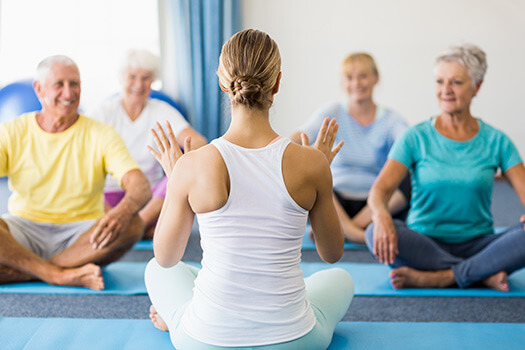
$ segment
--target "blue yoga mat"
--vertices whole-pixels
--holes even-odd
[[[105,289],[100,291],[92,290],[87,288],[73,287],[53,286],[43,282],[29,282],[0,285],[0,293],[40,294],[103,294],[126,295],[146,294],[146,290],[144,282],[144,273],[146,262],[115,262],[102,269],[105,282]]]
[[[302,262],[300,266],[306,277],[317,271],[334,267],[342,268],[349,272],[354,280],[355,286],[355,294],[363,296],[427,296],[500,297],[525,297],[525,269],[516,272],[509,277],[510,291],[506,293],[500,292],[486,288],[471,288],[461,289],[457,288],[435,289],[426,289],[420,288],[396,290],[391,287],[388,276],[390,268],[384,265],[378,264],[339,262],[335,264]],[[123,295],[146,294],[146,290],[144,282],[144,272],[147,262],[117,262],[107,266],[103,272],[106,283],[106,290],[97,291],[85,288],[52,286],[42,282],[32,282],[0,285],[0,293],[45,294],[110,294]],[[201,266],[195,262],[186,262],[194,266]]]
[[[168,333],[160,331],[154,327],[150,320],[142,319],[83,319],[51,318],[0,318],[0,349],[5,350],[48,350],[63,349],[86,350],[116,350],[173,349]]]
[[[52,350],[59,349],[92,350],[114,350],[173,349],[168,333],[155,329],[150,320],[142,319],[78,319],[56,318],[0,318],[0,348],[4,350]],[[378,349],[403,350],[418,349],[437,350],[446,349],[450,350],[461,349],[504,349],[509,350],[522,349],[525,342],[525,325],[504,323],[423,323],[405,322],[397,323],[375,322],[340,322],[336,328],[329,350],[354,349]]]
[[[349,272],[354,281],[355,287],[355,295],[366,296],[413,296],[465,297],[521,297],[525,296],[525,269],[522,269],[509,276],[509,281],[510,291],[505,293],[486,288],[467,288],[463,289],[455,288],[431,289],[417,288],[394,290],[390,284],[389,277],[390,267],[379,264],[339,262],[331,265],[326,263],[306,263],[302,262],[301,267],[306,277],[317,271],[333,267],[337,267],[342,268]]]
[[[153,250],[153,244],[152,240],[141,240],[134,245],[133,249],[136,250]]]
[[[341,322],[337,325],[329,350],[352,349],[352,350],[369,349],[412,350],[427,349],[425,350],[494,349],[517,350],[524,348],[525,340],[525,324],[495,323],[456,323],[444,322],[440,323],[408,322],[398,322],[394,323],[382,322]]]

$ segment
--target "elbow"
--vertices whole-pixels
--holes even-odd
[[[155,258],[157,262],[161,267],[165,268],[169,268],[175,265],[176,264],[171,264],[169,260],[160,258],[161,257],[156,256]]]
[[[163,249],[160,247],[158,242],[155,242],[155,238],[154,236],[153,248],[154,256],[157,262],[161,267],[165,268],[169,268],[174,266],[180,261],[180,257],[178,257],[171,251]]]
[[[333,264],[339,261],[343,255],[344,251],[344,245],[341,245],[341,246],[335,249],[333,249],[328,252],[327,252],[321,257],[324,262],[331,264]]]
[[[161,267],[165,268],[169,268],[174,266],[178,263],[180,259],[173,259],[173,257],[170,257],[164,256],[161,254],[155,254],[155,258],[157,262]]]
[[[138,201],[140,201],[141,208],[145,206],[153,197],[152,191],[151,189],[151,185],[147,178],[144,175],[140,183],[135,188],[139,189],[140,188],[139,192],[139,196],[137,196]]]
[[[152,191],[148,181],[146,188],[145,189],[145,193],[146,199],[145,204],[150,201],[153,197]]]
[[[342,255],[342,254],[338,255],[331,255],[328,257],[323,258],[323,261],[330,264],[333,264],[337,262],[341,259]]]

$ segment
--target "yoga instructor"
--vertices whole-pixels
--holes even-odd
[[[334,120],[325,119],[314,147],[309,147],[305,136],[302,146],[278,135],[269,123],[269,110],[280,85],[281,61],[278,45],[265,33],[255,30],[245,30],[234,35],[223,47],[217,72],[221,88],[228,93],[231,105],[231,123],[226,133],[206,146],[181,156],[175,136],[170,132],[169,139],[161,132],[158,141],[159,152],[154,152],[169,176],[167,194],[154,237],[154,259],[147,265],[145,277],[147,289],[153,305],[150,316],[157,327],[170,332],[172,342],[176,349],[227,349],[234,348],[283,349],[324,349],[329,346],[335,327],[346,313],[353,295],[353,281],[345,270],[334,268],[318,272],[305,279],[300,267],[302,241],[308,216],[314,229],[317,250],[324,261],[334,263],[342,257],[344,240],[332,199],[332,180],[329,164],[342,145],[333,146],[337,127]],[[190,266],[180,261],[185,249],[195,215],[198,220],[203,251],[202,269]]]

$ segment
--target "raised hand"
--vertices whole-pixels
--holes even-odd
[[[333,148],[338,128],[339,127],[337,123],[335,117],[331,119],[327,117],[324,120],[319,131],[318,135],[313,147],[321,151],[327,158],[330,164],[334,158],[344,144],[344,141],[339,142],[335,148]],[[309,146],[309,141],[308,136],[304,133],[301,134],[302,146]]]
[[[168,132],[168,137],[158,122],[156,124],[158,131],[151,129],[154,139],[154,140],[159,152],[155,151],[151,146],[147,146],[149,150],[156,159],[161,165],[166,175],[169,177],[173,168],[178,160],[183,154],[179,146],[170,124],[167,120],[166,125]],[[184,153],[191,151],[191,139],[188,135],[184,142]]]

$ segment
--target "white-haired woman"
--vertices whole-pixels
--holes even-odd
[[[470,111],[471,101],[480,89],[487,66],[485,53],[473,44],[451,48],[438,58],[435,70],[436,83],[435,93],[442,113],[409,129],[393,146],[389,158],[372,188],[368,202],[373,213],[373,224],[367,228],[366,237],[369,248],[379,260],[394,267],[390,275],[393,288],[420,287],[447,287],[455,285],[464,288],[479,282],[490,288],[505,292],[509,290],[507,278],[509,274],[525,266],[525,234],[523,224],[519,224],[498,235],[494,234],[490,207],[494,176],[499,167],[509,180],[523,203],[525,203],[525,169],[516,148],[506,135],[478,118],[473,117]],[[393,220],[386,206],[388,199],[409,170],[411,175],[412,191],[411,207],[406,224]]]
[[[159,216],[165,195],[167,179],[164,174],[162,168],[146,148],[147,145],[153,146],[154,142],[149,130],[158,122],[169,121],[178,139],[183,143],[189,136],[193,148],[197,148],[207,143],[206,139],[193,129],[180,113],[166,102],[150,98],[151,84],[157,77],[159,69],[159,60],[155,55],[146,50],[129,50],[122,63],[120,73],[123,93],[109,98],[88,116],[114,126],[124,140],[131,154],[147,177],[152,187],[153,197],[139,214],[145,225],[145,238],[152,238],[155,223]],[[114,207],[124,197],[124,192],[116,181],[108,177],[104,191],[106,208]]]

